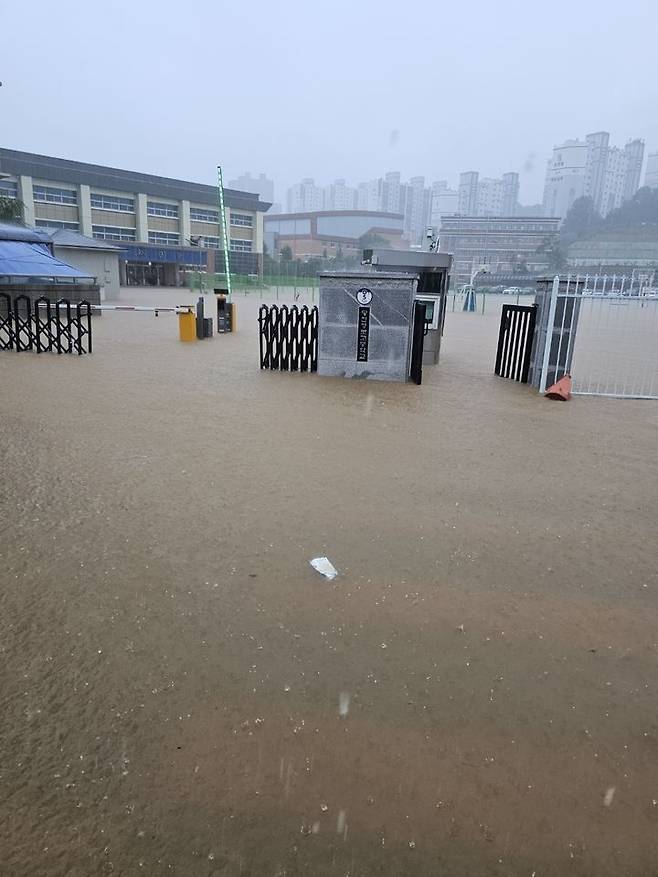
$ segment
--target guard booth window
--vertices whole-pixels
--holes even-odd
[[[430,293],[436,295],[444,291],[445,272],[440,271],[438,272],[421,272],[419,276],[417,293]]]

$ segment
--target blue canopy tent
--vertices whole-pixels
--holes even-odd
[[[91,276],[55,258],[46,244],[17,241],[0,240],[0,278],[6,282],[8,279],[41,278],[54,279],[74,282],[78,279],[91,280]]]
[[[5,240],[29,242],[40,242],[49,243],[49,237],[47,233],[33,228],[9,223],[0,223],[0,240]]]
[[[0,224],[0,283],[21,283],[34,279],[61,282],[94,281],[92,276],[59,260],[53,255],[50,237],[39,231],[19,226]]]

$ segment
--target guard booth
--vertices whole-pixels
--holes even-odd
[[[362,264],[371,266],[376,272],[401,272],[416,277],[415,301],[425,304],[425,331],[422,361],[423,366],[438,364],[444,324],[450,271],[452,264],[452,256],[444,253],[417,251],[405,251],[389,249],[364,249]]]
[[[376,271],[371,267],[361,271],[345,272],[325,272],[320,274],[318,364],[318,373],[322,375],[377,380],[404,381],[412,380],[419,385],[422,377],[422,353],[426,322],[426,304],[416,300],[417,275],[398,272]]]

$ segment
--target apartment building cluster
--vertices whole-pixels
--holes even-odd
[[[402,214],[405,238],[412,244],[420,243],[428,226],[438,228],[443,215],[458,213],[475,216],[493,216],[514,215],[517,209],[519,186],[519,174],[512,172],[505,174],[499,179],[480,177],[478,171],[460,174],[459,189],[451,189],[446,180],[438,180],[427,186],[423,176],[415,176],[403,182],[400,172],[392,171],[379,178],[349,186],[344,179],[339,179],[327,186],[318,186],[311,177],[289,188],[287,194],[287,210],[289,214],[323,211],[353,210]]]
[[[629,140],[623,148],[610,145],[610,134],[604,131],[588,134],[584,140],[574,139],[565,141],[562,145],[554,147],[547,169],[543,200],[544,216],[564,218],[576,199],[583,197],[591,198],[597,211],[604,216],[632,197],[640,186],[644,156],[644,141],[640,139]]]
[[[350,211],[355,210],[391,214],[403,214],[403,233],[410,243],[416,243],[422,236],[430,220],[432,191],[426,184],[423,176],[412,177],[407,183],[403,181],[399,172],[389,172],[384,177],[360,183],[355,187],[349,186],[344,179],[338,179],[325,187],[318,186],[312,178],[307,178],[289,188],[287,192],[287,213],[292,214],[323,211]]]
[[[460,174],[458,190],[456,194],[457,209],[453,211],[464,215],[483,217],[513,216],[517,213],[519,193],[519,174],[515,172],[507,172],[500,178],[480,177],[478,171],[470,171]]]

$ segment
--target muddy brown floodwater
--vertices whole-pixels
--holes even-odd
[[[658,541],[658,405],[581,397],[563,405],[538,398],[529,388],[492,377],[498,306],[490,302],[485,316],[449,312],[442,366],[426,370],[422,387],[261,372],[257,368],[256,301],[239,299],[239,333],[188,346],[178,343],[174,316],[113,313],[96,320],[92,357],[1,353],[1,608],[0,871],[3,875],[161,875],[242,877],[408,875],[645,876],[658,873]],[[124,301],[182,301],[184,293],[124,292]],[[308,566],[317,555],[327,555],[340,572],[330,583]]]

